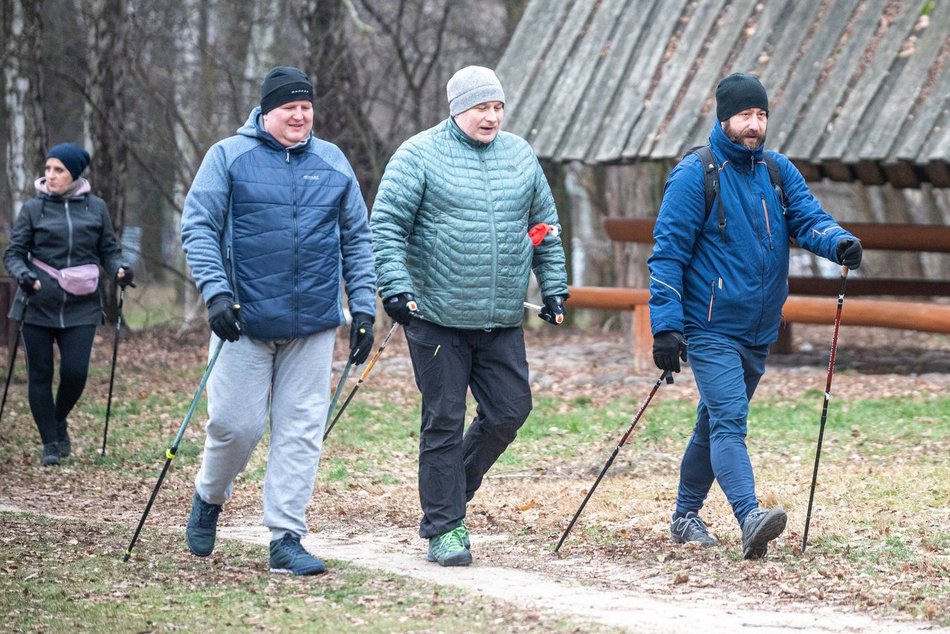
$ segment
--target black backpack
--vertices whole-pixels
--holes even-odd
[[[705,220],[709,218],[714,202],[719,190],[719,181],[717,163],[709,144],[690,149],[683,158],[693,154],[699,157],[704,174],[705,206]],[[767,167],[771,183],[779,197],[784,213],[787,203],[784,192],[782,174],[774,158],[765,151],[763,154]],[[723,240],[727,240],[725,233],[726,224],[725,211],[722,205],[719,205],[717,217],[720,234]]]

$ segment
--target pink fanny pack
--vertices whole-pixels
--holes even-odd
[[[33,257],[32,262],[39,268],[57,280],[61,288],[71,294],[79,296],[90,294],[98,290],[99,266],[95,264],[86,264],[67,268],[59,270]]]

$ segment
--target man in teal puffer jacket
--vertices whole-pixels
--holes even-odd
[[[387,165],[371,215],[378,288],[386,313],[405,327],[416,380],[422,395],[419,471],[419,489],[423,514],[419,536],[429,539],[428,559],[444,566],[468,565],[472,561],[468,531],[464,523],[466,505],[480,486],[482,478],[515,437],[532,408],[522,324],[530,274],[533,268],[545,303],[540,316],[554,325],[562,322],[567,289],[565,258],[557,230],[547,234],[536,247],[528,234],[535,225],[559,226],[552,193],[533,151],[523,138],[500,131],[504,110],[505,94],[492,69],[472,65],[458,71],[447,83],[450,118],[402,143]],[[478,406],[476,415],[463,438],[467,391],[470,387]]]

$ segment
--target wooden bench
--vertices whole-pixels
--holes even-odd
[[[887,299],[846,299],[842,312],[842,324],[884,327],[950,334],[950,305]],[[652,339],[648,307],[649,291],[644,289],[575,286],[570,288],[568,307],[633,311],[632,335],[634,350],[634,366],[646,369],[652,363]],[[831,324],[834,320],[840,278],[789,277],[790,295],[783,307],[783,328],[777,350],[790,349],[791,323]],[[843,227],[859,238],[865,249],[950,253],[950,227],[939,225],[856,223],[841,223]],[[846,296],[899,296],[950,297],[950,280],[933,280],[849,277],[846,287]],[[608,237],[617,242],[652,244],[655,219],[610,217],[604,223]]]

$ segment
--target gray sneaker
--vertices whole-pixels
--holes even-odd
[[[718,541],[708,533],[707,527],[697,513],[693,512],[687,512],[684,516],[674,512],[671,519],[670,533],[673,541],[676,543],[699,542],[703,547],[710,547],[718,545]]]
[[[189,550],[195,555],[201,557],[209,556],[213,551],[215,543],[217,520],[223,506],[205,503],[195,491],[191,510],[186,530],[186,540]]]
[[[783,532],[787,522],[787,516],[783,508],[777,507],[769,510],[761,509],[755,509],[747,515],[742,525],[742,536],[743,558],[748,559],[759,559],[764,557],[767,553],[769,542],[775,539]]]
[[[286,532],[282,538],[270,542],[269,553],[270,572],[297,575],[316,575],[326,571],[324,562],[310,554],[300,543],[300,539]]]

